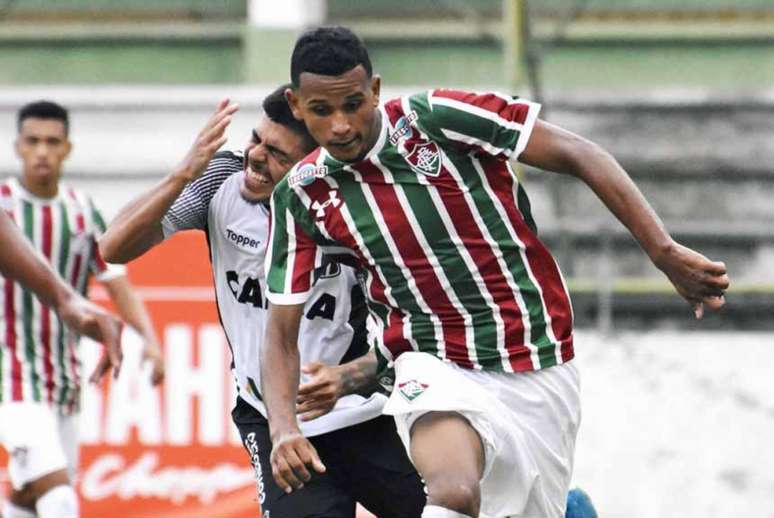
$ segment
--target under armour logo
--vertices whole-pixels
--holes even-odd
[[[325,214],[325,210],[328,206],[332,205],[334,208],[338,208],[342,201],[338,197],[338,192],[332,189],[328,194],[328,199],[321,203],[315,200],[310,207],[316,211],[316,218],[320,219],[324,218]]]

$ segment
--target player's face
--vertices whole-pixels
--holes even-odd
[[[23,172],[25,180],[29,183],[37,185],[48,185],[57,183],[61,175],[62,164],[69,154],[71,147],[63,122],[53,119],[28,118],[23,121],[15,143],[16,152],[23,162]]]
[[[354,162],[362,159],[375,143],[380,131],[380,122],[377,109],[379,102],[380,79],[377,75],[369,78],[362,64],[339,76],[327,76],[306,72],[300,73],[298,89],[286,92],[295,117],[304,121],[312,137],[336,159],[347,162]]]
[[[263,114],[258,124],[253,130],[244,153],[245,159],[244,181],[241,192],[246,199],[253,202],[262,201],[268,199],[276,183],[280,181],[295,163],[301,160],[306,154],[303,144],[303,139],[285,126],[272,121]]]

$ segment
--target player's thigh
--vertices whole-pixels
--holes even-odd
[[[47,475],[67,468],[67,460],[62,447],[55,415],[51,408],[46,405],[35,403],[20,402],[16,403],[7,403],[0,405],[0,440],[9,455],[8,469],[12,487],[16,490],[20,490],[27,484]]]
[[[445,485],[449,483],[471,485],[477,485],[483,473],[485,460],[484,448],[481,438],[476,430],[466,418],[457,412],[446,412],[434,411],[425,413],[414,421],[410,430],[410,445],[411,457],[415,466],[427,484],[431,494],[435,485]]]
[[[426,500],[423,482],[409,459],[404,446],[397,433],[394,419],[389,416],[380,416],[343,431],[350,456],[350,477],[353,495],[364,507],[380,518],[409,518],[421,516]]]
[[[255,472],[258,495],[257,499],[265,518],[355,518],[355,501],[343,487],[328,473],[321,475],[314,473],[311,480],[305,483],[303,488],[287,494],[274,481],[271,468],[270,457],[272,445],[267,421],[262,415],[241,399],[232,412],[232,417],[239,431],[243,443]]]

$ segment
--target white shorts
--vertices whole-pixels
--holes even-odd
[[[463,415],[481,436],[485,451],[485,465],[481,485],[481,518],[563,518],[571,479],[576,434],[580,421],[579,376],[574,366],[569,363],[534,372],[508,373],[469,370],[441,360],[427,353],[410,352],[401,354],[395,363],[396,376],[394,389],[383,413],[395,416],[398,433],[410,455],[410,429],[417,418],[430,411],[452,411]]]
[[[26,484],[50,473],[64,469],[68,470],[71,482],[75,479],[78,460],[77,425],[77,415],[61,415],[53,408],[43,403],[17,402],[0,404],[0,442],[9,455],[8,470],[10,480],[13,488],[19,491]]]

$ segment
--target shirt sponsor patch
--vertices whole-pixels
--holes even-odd
[[[253,238],[248,235],[243,234],[239,233],[227,228],[226,233],[228,239],[238,246],[250,248],[257,249],[261,241]]]
[[[313,164],[306,164],[299,167],[296,171],[292,173],[288,179],[288,183],[291,188],[295,188],[297,186],[304,186],[309,185],[314,182],[315,179],[327,176],[328,172],[328,167],[324,165],[316,166]]]
[[[410,134],[412,124],[418,117],[416,111],[412,111],[399,119],[395,125],[394,132],[390,136],[389,140],[392,145],[396,145],[400,140],[402,138]]]

